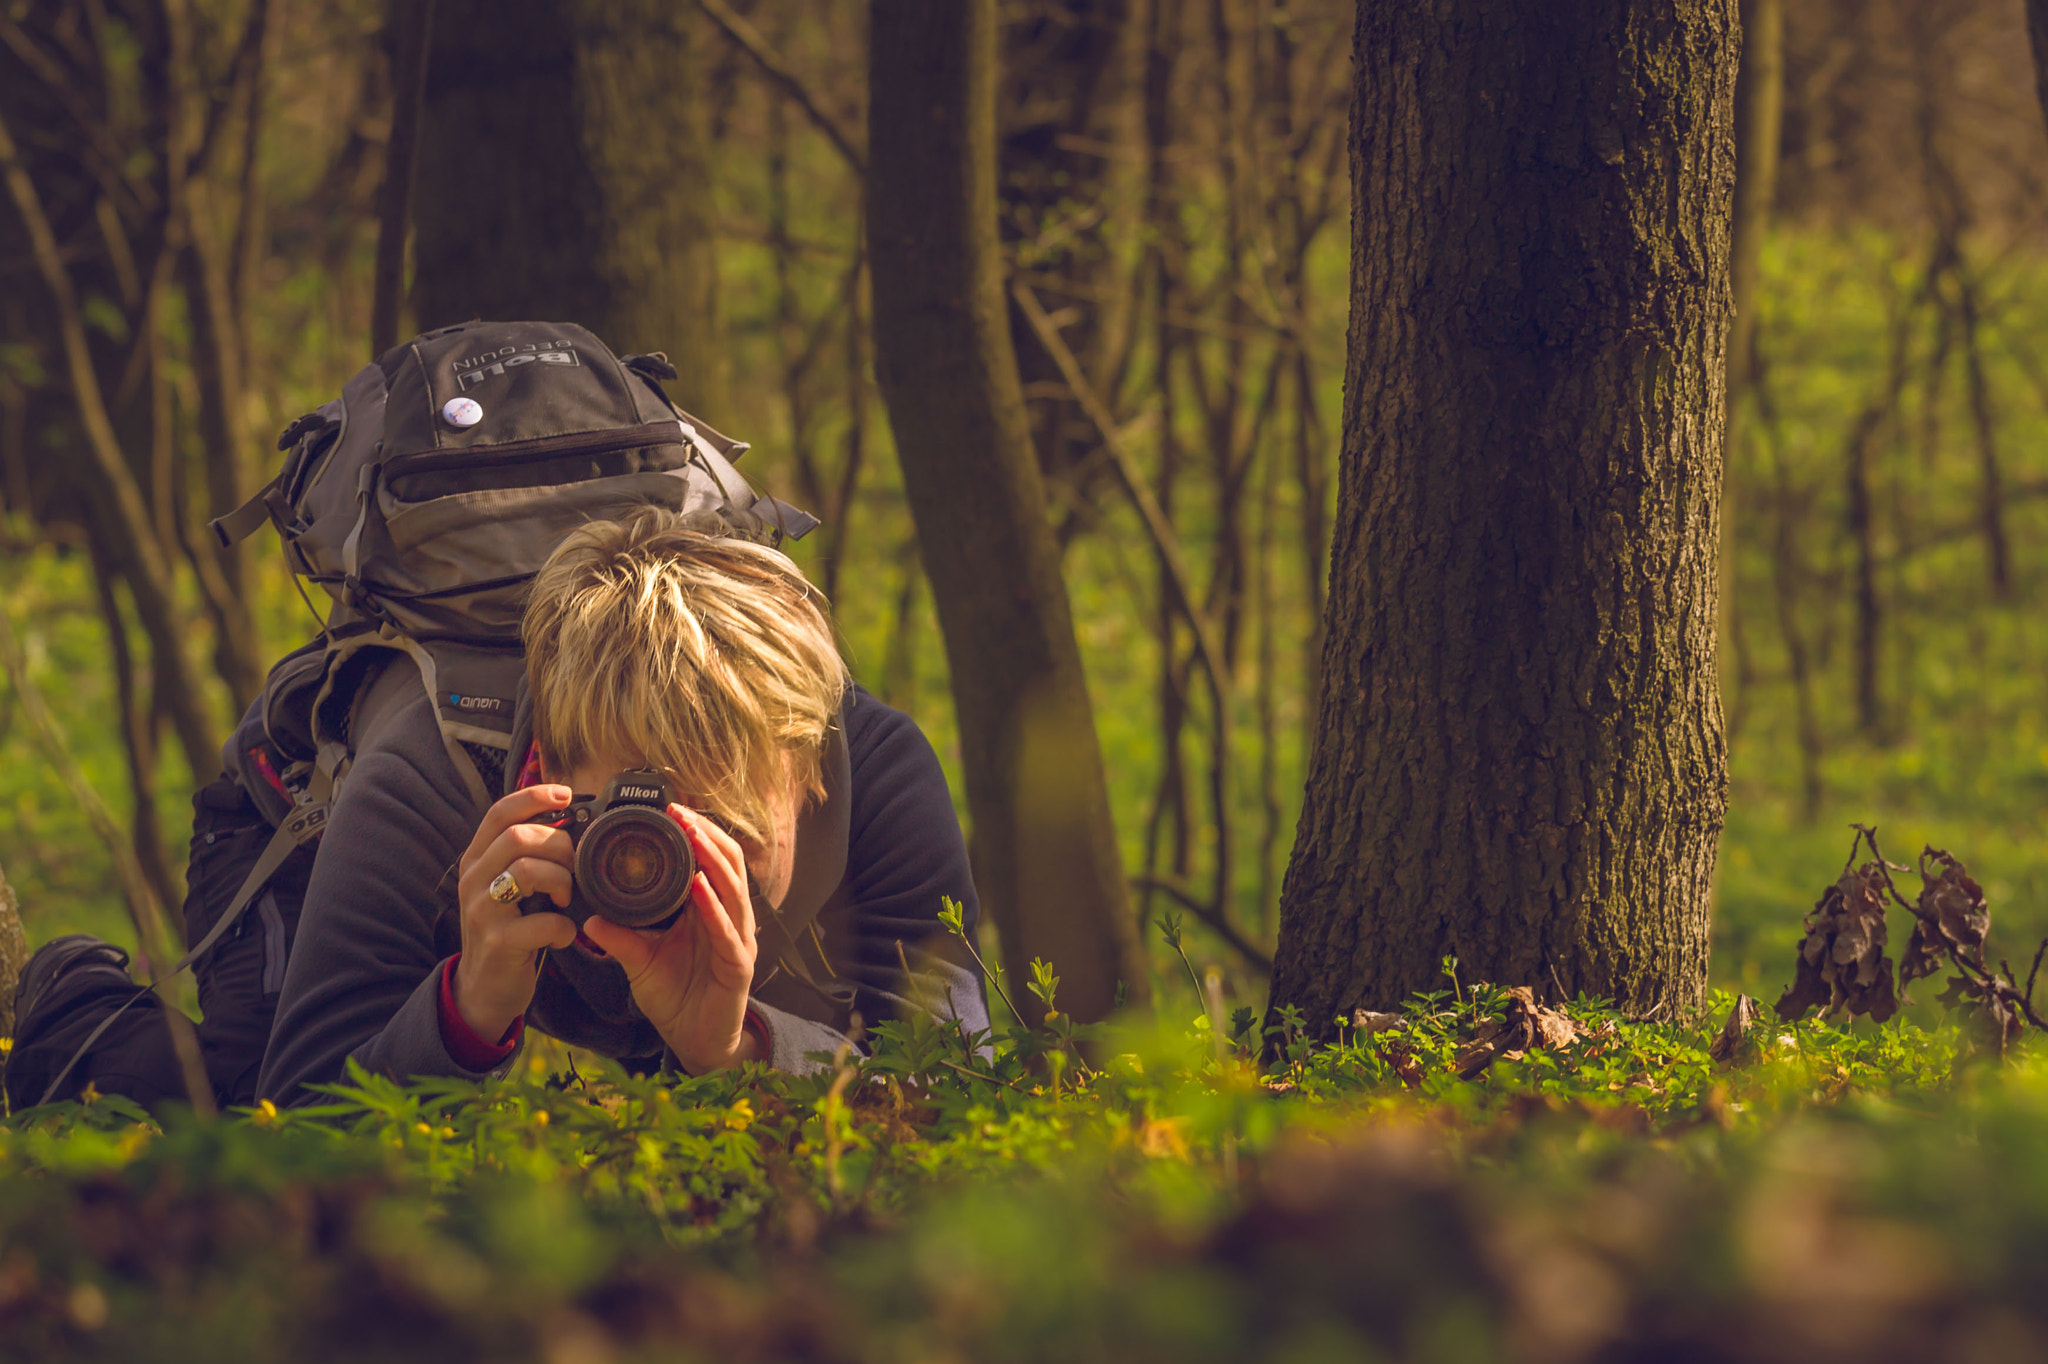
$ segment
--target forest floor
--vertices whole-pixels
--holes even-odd
[[[692,1080],[632,1078],[542,1046],[503,1082],[395,1084],[358,1075],[317,1108],[155,1122],[117,1098],[15,1114],[0,1127],[0,1357],[43,1360],[979,1360],[2017,1360],[2048,1346],[2047,1067],[2002,1046],[1983,1009],[1949,1019],[1924,1001],[1883,1025],[1778,1019],[1724,993],[1694,1023],[1633,1021],[1585,999],[1558,1007],[1447,975],[1398,1015],[1358,1014],[1333,1044],[1309,1046],[1286,1018],[1261,1043],[1250,1015],[1096,1032],[1014,1018],[991,1040],[932,1025],[884,1027],[872,1059],[805,1079],[756,1070]]]

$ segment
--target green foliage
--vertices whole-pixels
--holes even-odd
[[[1484,1269],[1477,1243],[1532,1235],[1594,1255],[1611,1310],[1676,1292],[1660,1275],[1700,1273],[1700,1293],[1746,1304],[1763,1290],[1740,1217],[1810,1160],[1823,1162],[1813,1218],[1879,1215],[1943,1249],[1965,1234],[2002,1247],[2048,1238],[2048,1199],[2026,1127],[2048,1106],[2048,1077],[2032,1064],[1954,1077],[1966,1043],[1953,1027],[1804,1024],[1758,1029],[1724,1062],[1711,1054],[1728,995],[1699,1023],[1631,1021],[1597,1000],[1571,1002],[1569,1043],[1500,1053],[1475,1072],[1469,1058],[1520,1007],[1510,991],[1450,982],[1394,1015],[1357,1015],[1329,1046],[1308,1044],[1304,1019],[1238,1011],[1221,1039],[1204,1012],[1182,1026],[1076,1028],[1053,1008],[1057,980],[1040,964],[1030,982],[1048,1017],[975,1032],[922,1015],[878,1027],[869,1060],[844,1053],[803,1078],[757,1068],[702,1077],[629,1076],[608,1063],[537,1048],[504,1080],[397,1083],[357,1071],[308,1108],[244,1110],[209,1126],[175,1114],[161,1126],[112,1097],[19,1113],[0,1126],[0,1335],[41,1357],[215,1357],[544,1358],[565,1332],[632,1349],[695,1344],[709,1357],[808,1358],[785,1332],[796,1320],[835,1335],[851,1358],[1116,1358],[1119,1350],[1204,1359],[1350,1357],[1367,1345],[1404,1357],[1464,1358],[1487,1343],[1561,1328],[1517,1295],[1518,1260]],[[1634,1258],[1608,1256],[1571,1207],[1601,1198],[1641,1200],[1670,1225]],[[1344,1218],[1375,1208],[1399,1243],[1367,1245]],[[1990,1295],[2031,1312],[2009,1264]],[[1358,1267],[1385,1275],[1384,1295],[1355,1298]],[[1927,1157],[1972,1142],[1981,1158],[1961,1165]],[[1323,1252],[1351,1260],[1305,1273]],[[2018,1179],[2012,1201],[1984,1185]]]

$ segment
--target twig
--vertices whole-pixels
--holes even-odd
[[[47,758],[77,802],[90,825],[109,851],[134,927],[153,960],[153,971],[160,973],[176,959],[161,904],[133,849],[111,812],[78,763],[39,686],[34,681],[5,601],[0,599],[0,665],[12,683],[16,698]],[[217,1111],[192,1022],[177,1005],[170,983],[159,974],[147,987],[156,993],[179,1063],[188,1098],[197,1114],[210,1117]]]
[[[102,503],[113,515],[115,531],[126,548],[125,577],[151,643],[158,690],[172,701],[172,717],[191,765],[198,771],[219,751],[199,709],[181,632],[183,616],[176,599],[173,568],[114,428],[89,347],[83,308],[39,193],[22,160],[4,115],[0,115],[0,172],[29,240],[33,258],[49,294],[89,466],[99,483],[90,502]]]
[[[1270,979],[1273,968],[1272,958],[1247,939],[1212,907],[1201,902],[1183,885],[1174,879],[1158,876],[1138,875],[1130,878],[1130,883],[1134,888],[1164,892],[1223,939],[1227,945],[1257,971]]]
[[[2026,1002],[2031,1006],[2031,1001],[2036,981],[2044,955],[2048,953],[2048,938],[2044,938],[2035,955],[2029,974],[2028,984],[2025,993]]]
[[[1018,1092],[1023,1092],[1015,1082],[984,1074],[940,1058],[938,1064],[965,1076],[1010,1088]]]
[[[1191,627],[1216,703],[1218,724],[1224,715],[1228,677],[1214,625],[1194,590],[1194,579],[1170,522],[1122,442],[1120,428],[1030,288],[1023,280],[1014,280],[1011,291],[1018,308],[1049,355],[1078,404],[1098,430],[1117,475],[1159,553],[1169,585]]]
[[[757,67],[795,103],[833,146],[857,175],[866,178],[865,158],[835,119],[823,110],[802,81],[769,46],[757,29],[722,0],[697,0],[698,6]]]
[[[1857,830],[1859,838],[1867,841],[1885,887],[1899,907],[1917,915],[1914,905],[1906,900],[1898,890],[1890,874],[1892,870],[1907,871],[1907,866],[1889,863],[1879,849],[1876,828],[1853,823],[1851,827]],[[1853,846],[1850,860],[1853,864],[1855,854]]]
[[[1003,987],[1000,976],[990,969],[964,931],[956,933],[966,947],[984,977],[993,987],[1020,1027],[1030,1029],[1031,1025],[1027,1023]]]

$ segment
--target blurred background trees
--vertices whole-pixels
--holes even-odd
[[[514,5],[389,5],[380,0],[27,0],[0,16],[0,506],[0,587],[86,770],[121,811],[158,891],[175,895],[187,795],[269,660],[315,626],[264,536],[225,556],[202,533],[276,458],[270,438],[370,357],[387,178],[409,44],[426,46],[410,243],[385,235],[385,297],[396,335],[467,311],[574,311],[622,347],[666,349],[686,371],[677,396],[754,446],[749,475],[827,520],[798,555],[836,602],[857,676],[932,732],[965,800],[945,649],[875,376],[865,207],[866,7],[824,0],[710,0],[662,7],[553,5],[546,29]],[[1883,824],[1895,849],[1925,835],[1967,846],[2020,933],[2048,926],[2048,683],[2040,602],[2048,476],[2048,276],[2042,251],[2048,150],[2021,0],[1816,0],[1782,10],[1778,91],[1775,192],[1743,198],[1756,254],[1747,359],[1732,377],[1723,661],[1732,786],[1716,896],[1714,977],[1755,987],[1850,817]],[[998,6],[997,215],[1011,347],[1090,693],[1136,932],[1162,910],[1188,915],[1195,955],[1249,1003],[1261,999],[1314,708],[1348,301],[1349,0],[1004,0]],[[127,937],[112,867],[0,688],[0,860],[37,938],[75,926]],[[482,275],[493,242],[527,267]]]

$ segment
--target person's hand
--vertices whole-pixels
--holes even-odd
[[[584,925],[584,933],[625,968],[635,1002],[688,1073],[701,1074],[759,1057],[757,1044],[743,1026],[758,950],[755,922],[742,849],[728,833],[700,815],[676,804],[668,810],[689,838],[698,866],[681,916],[664,931],[626,928],[593,914]]]
[[[455,1001],[463,1021],[477,1037],[494,1044],[528,1008],[536,987],[538,954],[545,948],[567,948],[576,941],[575,924],[565,915],[548,913],[522,914],[517,900],[540,892],[566,908],[572,887],[573,844],[564,830],[525,822],[540,814],[568,806],[573,794],[567,786],[538,784],[505,796],[489,808],[460,863],[459,891],[462,947],[453,985]],[[490,897],[491,882],[508,870],[516,881],[521,895],[508,903]]]

